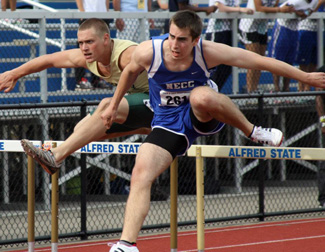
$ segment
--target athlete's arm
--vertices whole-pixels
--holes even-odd
[[[73,49],[51,54],[47,54],[33,59],[22,65],[16,68],[9,71],[3,72],[5,73],[0,74],[0,91],[4,90],[4,92],[10,92],[15,86],[19,78],[20,78],[29,74],[39,72],[45,69],[53,67],[60,68],[67,68],[86,67],[86,62],[82,53],[79,49]]]
[[[152,58],[153,53],[152,52],[152,46],[151,41],[146,41],[137,46],[135,49],[129,64],[127,64],[122,73],[113,97],[109,105],[102,114],[101,118],[104,124],[108,128],[110,128],[115,119],[117,115],[117,110],[120,102],[123,97],[129,89],[130,89],[140,73],[148,69],[150,65]]]
[[[321,73],[317,72],[313,73],[307,73],[302,71],[297,68],[290,65],[284,62],[269,57],[261,56],[253,52],[239,48],[235,47],[231,47],[224,44],[220,44],[209,41],[203,41],[203,47],[204,55],[209,69],[214,67],[220,64],[223,64],[249,69],[265,70],[277,75],[298,80],[309,85],[317,87],[325,87],[325,73]]]

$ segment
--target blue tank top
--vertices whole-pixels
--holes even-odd
[[[194,57],[192,65],[187,70],[179,72],[174,72],[167,69],[164,64],[163,57],[163,42],[168,38],[168,34],[166,34],[161,36],[152,38],[153,48],[153,59],[150,67],[148,71],[149,89],[151,105],[156,114],[167,113],[178,113],[178,111],[184,109],[181,107],[185,105],[189,102],[188,99],[189,93],[196,87],[206,85],[208,79],[210,74],[203,56],[202,49],[202,42],[201,38],[198,44],[194,49],[193,56]]]
[[[169,34],[164,35],[152,38],[153,50],[153,59],[150,67],[148,71],[149,89],[150,102],[151,106],[154,111],[154,118],[152,122],[152,127],[161,127],[177,133],[185,134],[183,127],[184,122],[182,116],[183,113],[189,105],[189,93],[196,87],[206,85],[207,82],[210,75],[202,51],[202,41],[200,38],[198,45],[193,48],[193,61],[191,66],[187,70],[179,72],[174,72],[167,69],[164,64],[163,57],[163,42],[168,39]]]

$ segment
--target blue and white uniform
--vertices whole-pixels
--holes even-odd
[[[187,70],[180,72],[174,72],[167,69],[163,60],[163,42],[168,38],[168,34],[166,34],[161,36],[152,38],[153,48],[153,59],[150,67],[148,71],[149,88],[150,104],[154,111],[154,117],[152,123],[152,129],[159,128],[185,137],[189,147],[198,136],[214,134],[220,130],[224,125],[223,123],[219,123],[213,131],[207,132],[199,132],[192,124],[190,116],[190,108],[189,97],[192,90],[197,87],[207,85],[209,76],[209,72],[203,56],[202,47],[202,42],[201,38],[198,45],[194,47],[193,55],[194,59],[192,64]],[[182,150],[183,155],[186,151]]]
[[[283,19],[281,18],[276,21],[272,33],[272,38],[270,42],[269,52],[269,56],[285,62],[292,65],[294,62],[296,56],[296,52],[298,44],[298,26],[300,19]],[[309,1],[305,0],[289,0],[280,5],[282,6],[286,5],[293,6],[296,11],[308,11],[313,10],[317,7],[318,0],[313,0]]]
[[[318,53],[317,42],[317,35],[318,21],[315,19],[307,18],[300,21],[298,27],[299,37],[298,41],[297,54],[296,63],[299,65],[307,65],[312,64],[317,65],[317,57]],[[324,12],[324,6],[322,5],[319,9],[318,11],[320,12]]]

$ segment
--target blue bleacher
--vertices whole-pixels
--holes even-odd
[[[60,1],[56,2],[55,1],[51,2],[40,2],[43,4],[55,9],[77,9],[76,3],[73,1],[62,2]],[[17,2],[17,8],[30,8],[30,5],[23,2]]]
[[[23,33],[12,30],[1,30],[0,34],[2,45],[0,48],[0,58],[17,59],[19,58],[24,59],[28,59],[32,57],[31,52],[31,46],[18,45],[16,46],[12,45],[13,40],[29,40],[36,39]],[[102,95],[73,95],[67,96],[64,95],[60,96],[53,96],[49,97],[49,102],[68,101],[79,101],[83,99],[97,100],[102,99]],[[0,98],[0,104],[29,103],[40,103],[40,97],[11,97],[9,98]],[[46,2],[45,4],[55,9],[77,9],[76,2]],[[25,92],[29,94],[33,92],[40,92],[40,82],[38,78],[35,80],[25,80]],[[61,89],[61,78],[48,78],[48,92],[57,91]],[[0,63],[0,72],[5,72],[21,65],[25,62],[10,62],[9,60],[5,63]],[[47,31],[46,36],[51,39],[60,38],[60,30],[56,31]],[[77,35],[77,30],[67,30],[65,35],[67,39],[71,38],[75,39]],[[67,84],[68,90],[74,90],[75,86],[75,82],[74,78],[68,78],[68,82]],[[59,51],[61,49],[52,45],[47,45],[47,53],[51,53]],[[61,69],[51,68],[46,71],[51,74],[60,74]],[[32,8],[28,4],[21,2],[17,2],[17,8]],[[19,89],[21,84],[19,80],[17,85],[10,93],[19,93]],[[39,47],[36,43],[34,55],[39,55]],[[59,20],[48,19],[46,23],[58,23]],[[70,20],[66,20],[66,23],[78,23],[77,19],[72,19]],[[76,46],[69,45],[67,49],[75,48]],[[71,73],[71,69],[67,69],[67,73]],[[32,32],[38,33],[38,29]],[[4,43],[8,41],[8,45]]]

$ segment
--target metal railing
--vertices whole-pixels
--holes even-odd
[[[28,24],[22,27],[18,25],[9,24],[2,20],[0,24],[4,26],[30,36],[37,39],[40,47],[39,55],[46,54],[46,45],[54,45],[60,48],[60,50],[65,50],[66,41],[65,32],[67,28],[67,24],[63,21],[67,19],[76,19],[96,17],[101,18],[109,18],[114,19],[118,18],[133,19],[138,19],[143,21],[147,19],[168,19],[174,14],[170,12],[127,13],[123,12],[110,11],[107,13],[81,13],[74,10],[65,10],[46,12],[39,10],[22,10],[10,13],[8,12],[2,13],[2,18],[8,18],[37,19],[39,24],[39,30],[38,34],[34,32],[29,31]],[[252,15],[232,13],[215,13],[207,16],[203,13],[199,13],[206,26],[208,18],[229,19],[232,21],[233,45],[238,45],[238,38],[237,34],[238,28],[238,21],[243,18],[264,19],[274,20],[278,18],[298,19],[294,14],[267,14],[258,12]],[[321,66],[324,61],[324,40],[323,36],[324,26],[324,14],[315,12],[309,18],[318,20],[318,30],[317,34],[318,52],[318,65]],[[51,19],[59,19],[61,24],[56,27],[61,31],[60,36],[57,40],[46,38],[46,30],[48,29],[47,20]],[[239,93],[239,76],[240,72],[237,67],[233,67],[232,77],[232,93],[236,94]],[[48,94],[47,91],[47,86],[46,69],[41,74],[41,101],[46,103]],[[66,81],[67,75],[64,68],[61,74],[62,80],[61,91],[66,92],[67,90]],[[114,24],[111,24],[111,30],[115,29]],[[140,22],[144,29],[144,22]],[[158,29],[162,29],[162,27],[158,27]]]

